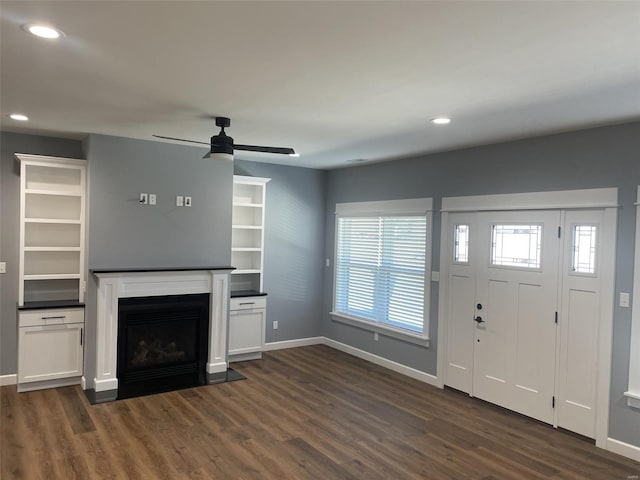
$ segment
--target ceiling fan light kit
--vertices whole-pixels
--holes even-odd
[[[293,148],[287,147],[275,147],[248,145],[234,144],[233,138],[227,135],[224,129],[230,126],[230,119],[226,117],[215,117],[216,126],[220,127],[220,132],[216,135],[212,136],[210,140],[210,152],[206,154],[203,158],[210,158],[216,160],[233,160],[234,150],[238,150],[276,154],[288,155],[294,157],[300,157]],[[204,142],[157,135],[153,135],[154,137],[169,140],[174,140],[192,143],[207,144]]]

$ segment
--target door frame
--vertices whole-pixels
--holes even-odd
[[[440,271],[441,282],[439,292],[437,352],[437,376],[439,386],[444,387],[446,380],[446,355],[449,294],[448,290],[449,262],[452,240],[449,226],[449,213],[464,212],[530,210],[602,209],[605,213],[602,229],[603,244],[611,247],[601,251],[602,267],[602,292],[599,316],[598,361],[596,392],[596,415],[595,434],[596,446],[606,448],[608,436],[613,323],[614,307],[615,272],[618,196],[618,188],[600,188],[598,189],[566,190],[561,191],[446,197],[442,198],[441,218]]]

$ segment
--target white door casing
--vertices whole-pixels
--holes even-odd
[[[468,391],[468,381],[459,382],[451,364],[460,364],[459,356],[449,361],[449,346],[456,343],[450,337],[455,335],[455,321],[451,306],[456,304],[452,289],[452,275],[460,276],[460,269],[452,268],[453,227],[462,212],[474,213],[507,210],[522,211],[533,210],[566,210],[568,216],[572,210],[599,209],[603,220],[599,243],[600,287],[597,320],[595,388],[595,423],[594,434],[597,446],[607,448],[612,335],[614,294],[615,258],[615,245],[618,203],[616,188],[492,195],[443,198],[442,204],[441,261],[440,259],[442,284],[440,291],[438,335],[438,380],[441,385],[450,385],[473,395],[473,390]],[[561,337],[558,329],[558,336],[555,373],[557,371],[555,390],[557,396],[560,392],[560,384],[567,381],[561,377],[562,371],[559,364],[567,365],[566,341],[569,337]],[[563,314],[562,293],[566,289],[560,272],[558,308],[561,323]],[[562,408],[557,408],[554,426],[560,425],[566,428],[571,422],[566,418],[557,418]],[[568,230],[563,221],[564,233]],[[566,356],[560,360],[560,353]],[[556,404],[561,400],[557,397]],[[562,327],[569,328],[560,323]]]

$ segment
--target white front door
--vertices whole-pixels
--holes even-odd
[[[473,395],[530,417],[553,424],[553,399],[555,387],[558,272],[560,245],[558,230],[560,223],[560,211],[540,211],[486,212],[477,214],[477,262],[476,269],[473,364]]]

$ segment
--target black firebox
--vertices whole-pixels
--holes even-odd
[[[209,294],[179,295],[125,298],[119,299],[118,316],[118,355],[117,370],[119,399],[133,397],[206,384],[206,366],[208,347],[209,315]]]

